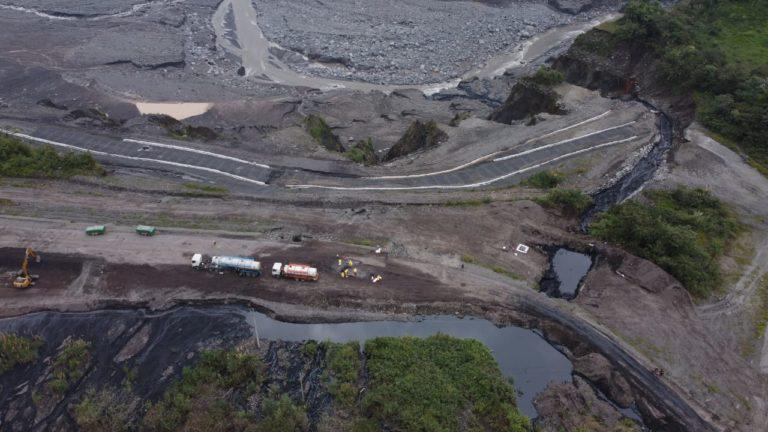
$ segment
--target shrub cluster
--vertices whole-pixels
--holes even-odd
[[[53,147],[32,148],[13,136],[0,134],[0,176],[13,177],[58,178],[67,178],[77,175],[102,175],[106,172],[93,158],[90,153],[79,153],[69,152],[62,154],[57,153]]]
[[[659,58],[659,75],[671,87],[681,92],[692,93],[696,96],[698,119],[711,130],[737,145],[763,173],[768,174],[768,143],[764,132],[768,126],[768,23],[768,2],[740,0],[689,0],[667,10],[654,0],[631,0],[625,8],[623,17],[618,20],[609,39],[652,50]],[[580,43],[604,54],[605,49],[597,42],[596,32],[581,37]]]
[[[652,261],[677,278],[694,297],[705,298],[722,282],[717,260],[724,252],[728,241],[735,237],[738,230],[738,224],[725,205],[705,190],[679,188],[671,191],[646,191],[643,195],[647,201],[631,200],[612,208],[591,225],[590,232],[597,237],[622,246],[634,254]]]

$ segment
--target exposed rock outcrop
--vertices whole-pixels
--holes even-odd
[[[535,421],[536,430],[543,432],[577,431],[586,430],[593,432],[620,432],[641,431],[640,426],[632,420],[625,417],[609,403],[599,398],[587,381],[577,375],[572,383],[551,383],[545,391],[536,396],[533,403],[539,414]]]
[[[514,121],[528,118],[540,113],[545,112],[551,114],[562,114],[565,112],[559,101],[559,97],[555,91],[550,88],[537,84],[529,80],[522,80],[513,87],[511,92],[503,105],[498,108],[490,115],[489,120],[506,124],[510,124]]]
[[[432,121],[424,123],[418,120],[413,122],[400,139],[387,153],[384,159],[386,161],[392,160],[420,150],[436,146],[448,138],[447,134],[438,128],[436,122]]]

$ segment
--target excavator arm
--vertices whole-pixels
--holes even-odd
[[[39,257],[35,251],[28,247],[25,252],[25,256],[21,267],[21,271],[19,275],[11,281],[14,288],[29,288],[33,283],[32,277],[29,273],[29,263],[30,259],[35,259],[39,262]]]

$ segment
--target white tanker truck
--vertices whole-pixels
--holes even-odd
[[[227,256],[214,256],[209,258],[200,253],[196,253],[192,255],[191,263],[193,268],[203,270],[205,269],[215,271],[230,271],[242,276],[257,277],[261,275],[261,262],[249,257]]]

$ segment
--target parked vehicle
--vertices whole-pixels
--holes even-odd
[[[302,281],[317,281],[319,278],[319,273],[317,269],[308,265],[302,264],[298,264],[288,263],[290,264],[275,263],[272,268],[272,277],[291,279]]]
[[[105,234],[105,226],[103,225],[93,225],[95,226],[91,226],[87,227],[85,231],[87,235],[92,236],[102,235]]]
[[[156,234],[157,230],[154,226],[138,225],[139,226],[136,226],[135,230],[139,235],[148,236],[153,236]]]
[[[192,267],[196,269],[216,271],[229,271],[237,274],[243,276],[257,277],[261,275],[261,262],[249,257],[227,256],[214,256],[209,258],[199,253],[192,255],[191,261]]]

